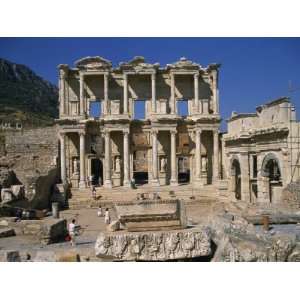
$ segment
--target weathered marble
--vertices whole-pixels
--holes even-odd
[[[198,227],[191,229],[177,230],[154,232],[150,231],[146,232],[132,233],[126,232],[104,233],[100,233],[96,241],[95,250],[96,256],[100,258],[109,258],[122,261],[160,261],[184,259],[211,255],[211,237],[208,229],[204,227]]]

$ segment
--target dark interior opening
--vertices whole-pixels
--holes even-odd
[[[91,160],[91,174],[93,175],[93,179],[92,184],[95,185],[102,185],[103,183],[103,165],[101,160],[99,159],[95,158]]]

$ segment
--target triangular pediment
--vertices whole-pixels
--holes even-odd
[[[75,66],[80,69],[110,69],[112,66],[111,62],[99,56],[96,56],[92,57],[85,57],[80,59],[75,62]]]

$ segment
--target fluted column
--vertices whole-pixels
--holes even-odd
[[[80,74],[80,115],[83,116],[84,116],[85,112],[84,105],[84,75],[82,74]]]
[[[174,186],[178,185],[178,180],[177,167],[176,150],[176,132],[177,131],[173,130],[171,132],[170,130],[171,140],[171,178],[170,183],[173,187]]]
[[[64,115],[65,113],[65,72],[61,70],[60,72],[59,89],[60,108],[60,116]]]
[[[199,113],[199,74],[194,74],[194,104],[195,112],[198,113]]]
[[[128,76],[127,74],[123,74],[123,85],[124,83],[123,90],[123,112],[124,114],[128,114]]]
[[[170,102],[171,110],[171,114],[176,114],[176,110],[175,95],[175,76],[172,72],[171,74],[171,104]]]
[[[219,137],[218,130],[214,130],[213,133],[213,181],[216,182],[219,178]]]
[[[196,181],[199,182],[201,181],[202,162],[201,159],[201,135],[202,131],[199,129],[195,131],[196,135],[196,144],[195,155],[196,173]]]
[[[85,188],[86,186],[85,166],[85,134],[84,132],[80,132],[79,134],[80,140],[80,177],[79,188]]]
[[[123,154],[124,170],[124,174],[123,185],[129,187],[130,187],[129,169],[129,133],[128,131],[124,131],[123,136]]]
[[[61,173],[61,179],[64,184],[65,184],[67,180],[66,179],[66,160],[65,139],[66,134],[63,132],[61,132],[60,135],[60,151]]]
[[[108,74],[104,74],[104,114],[107,115],[108,113],[108,85],[109,87],[108,78]]]
[[[151,79],[152,95],[152,113],[156,113],[157,109],[156,111],[156,74],[151,74]]]
[[[158,147],[157,139],[158,131],[152,131],[152,184],[153,186],[157,186],[159,185],[158,174],[158,151],[157,147]]]
[[[212,79],[212,83],[213,99],[213,110],[214,114],[219,114],[219,99],[218,101],[219,94],[217,84],[217,71],[214,71],[213,74]]]
[[[111,152],[110,154],[111,148],[110,133],[111,132],[107,131],[105,133],[105,178],[104,187],[108,188],[112,188],[111,173]]]

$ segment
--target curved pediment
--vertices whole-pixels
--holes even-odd
[[[127,62],[121,62],[119,65],[120,69],[123,70],[139,72],[144,71],[153,71],[159,68],[160,65],[158,63],[152,64],[146,62],[144,57],[142,56],[135,56],[131,61]]]
[[[93,57],[85,57],[80,59],[75,62],[75,66],[80,69],[96,69],[96,70],[100,69],[104,69],[106,70],[111,68],[112,66],[111,62],[99,56],[95,56]]]

